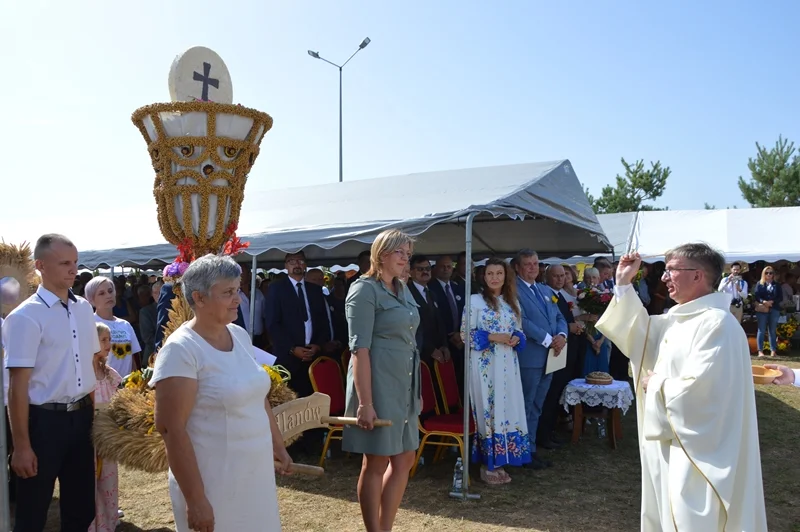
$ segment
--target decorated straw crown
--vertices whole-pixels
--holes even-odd
[[[159,227],[166,240],[179,248],[179,257],[163,271],[168,278],[179,278],[193,259],[208,253],[235,254],[248,246],[236,237],[236,233],[247,177],[259,153],[262,139],[274,122],[268,114],[233,103],[231,79],[226,65],[214,51],[204,47],[193,47],[175,59],[169,72],[169,88],[172,102],[151,104],[134,111],[132,120],[144,137],[156,175],[153,190],[157,205]]]

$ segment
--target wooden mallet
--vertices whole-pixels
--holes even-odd
[[[312,476],[324,476],[324,469],[320,467],[316,466],[309,465],[296,463],[292,463],[289,470],[290,473],[295,473]],[[275,460],[275,465],[278,466],[281,464]]]
[[[358,423],[357,418],[353,417],[329,416],[322,416],[320,421],[325,424],[331,424],[346,425],[357,426]],[[388,427],[393,425],[392,420],[377,419],[373,423],[374,427]]]

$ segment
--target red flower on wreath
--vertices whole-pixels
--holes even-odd
[[[193,248],[193,244],[191,239],[187,237],[177,246],[179,253],[178,257],[176,257],[176,262],[191,263],[195,258]]]
[[[248,248],[250,244],[249,242],[244,242],[235,234],[238,227],[237,223],[232,221],[226,229],[225,234],[228,238],[223,247],[223,254],[233,256],[242,252],[243,250]]]

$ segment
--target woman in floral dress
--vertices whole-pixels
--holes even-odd
[[[505,262],[498,259],[489,259],[486,264],[481,293],[471,296],[471,310],[469,319],[465,316],[462,322],[461,338],[467,341],[466,323],[469,323],[469,340],[471,344],[471,357],[470,396],[473,415],[476,421],[476,433],[473,445],[473,460],[481,463],[481,479],[489,485],[506,484],[512,480],[502,466],[520,466],[531,461],[531,452],[518,359],[515,351],[524,348],[525,337],[521,330],[520,308],[516,295],[515,283]]]
[[[97,458],[97,475],[95,501],[96,509],[96,516],[89,528],[89,532],[112,532],[116,529],[118,521],[118,470],[117,463],[102,460]],[[94,357],[94,368],[97,382],[95,392],[95,407],[108,404],[120,385],[122,378],[114,369],[106,364],[111,347],[111,329],[103,323],[96,323],[101,349]]]

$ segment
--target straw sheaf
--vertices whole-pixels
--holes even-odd
[[[40,282],[39,277],[35,270],[35,266],[32,256],[30,245],[24,242],[18,246],[0,241],[0,279],[7,277],[13,277],[20,285],[20,294],[18,299],[15,303],[8,305],[3,305],[1,312],[5,314],[9,313],[20,303],[35,292]]]
[[[97,453],[104,460],[113,461],[132,468],[149,472],[165,472],[168,468],[166,449],[161,434],[154,430],[153,412],[154,408],[154,392],[150,390],[143,392],[137,389],[121,389],[114,395],[107,408],[96,416],[94,422],[94,441]]]
[[[94,441],[97,453],[103,460],[113,461],[131,468],[153,473],[168,471],[169,466],[166,449],[161,435],[155,428],[153,412],[155,408],[155,395],[153,390],[144,391],[140,388],[123,388],[114,395],[106,410],[97,414],[94,423]],[[271,389],[268,398],[273,407],[297,399],[296,393],[284,383]],[[284,441],[287,447],[297,441],[303,435],[301,434]]]
[[[192,319],[194,316],[193,312],[186,298],[180,295],[171,300],[171,307],[168,311],[169,322],[164,327],[162,345],[172,333],[176,331],[182,324]]]

